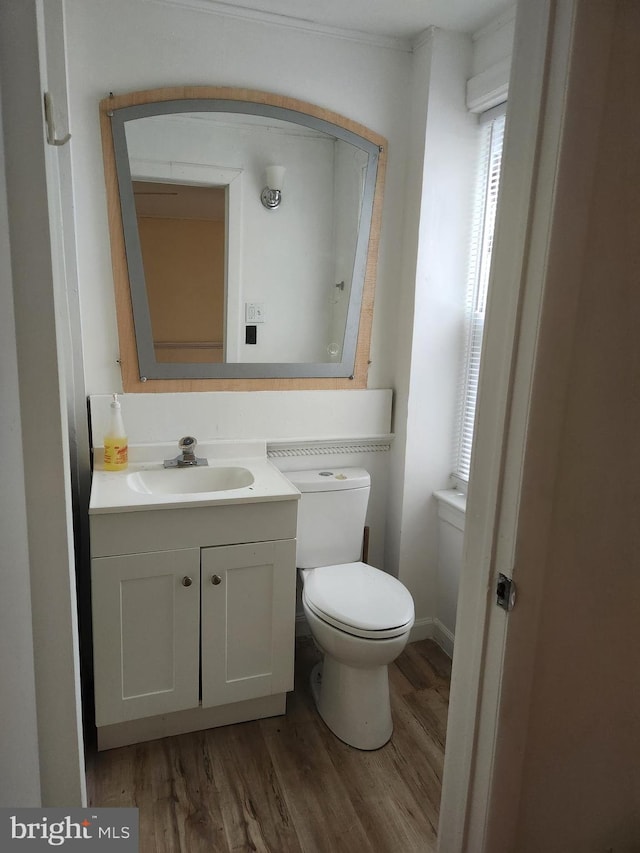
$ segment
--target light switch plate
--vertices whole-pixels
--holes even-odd
[[[265,323],[265,310],[264,303],[254,302],[247,302],[245,305],[245,323]]]

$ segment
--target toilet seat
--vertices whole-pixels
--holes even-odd
[[[361,562],[328,566],[321,566],[305,572],[303,595],[306,604],[316,616],[341,631],[359,637],[373,639],[385,639],[400,636],[412,626],[414,619],[414,607],[411,595],[401,582],[387,573]]]

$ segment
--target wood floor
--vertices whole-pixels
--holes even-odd
[[[310,639],[302,638],[297,645],[295,691],[288,697],[288,715],[154,741],[90,755],[88,765],[89,804],[97,807],[138,806],[140,821],[140,853],[225,853],[229,851],[263,851],[267,853],[342,853],[405,853],[434,851],[439,808],[450,678],[450,660],[430,639],[411,644],[390,669],[394,733],[390,742],[380,750],[363,753],[342,743],[328,730],[315,711],[308,686],[308,674],[318,655]]]

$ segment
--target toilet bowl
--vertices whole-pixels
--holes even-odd
[[[345,470],[288,472],[287,476],[301,492],[297,536],[297,558],[302,584],[303,609],[312,635],[324,658],[311,674],[311,689],[320,716],[335,735],[348,744],[361,750],[374,750],[388,742],[393,730],[389,693],[388,666],[405,648],[414,620],[414,607],[411,595],[401,582],[386,573],[359,560],[370,482],[369,474],[361,468]]]
[[[362,563],[355,563],[348,566],[332,566],[303,570],[303,609],[313,637],[324,657],[311,673],[311,688],[319,714],[335,735],[348,744],[362,750],[374,750],[387,743],[393,731],[388,682],[388,666],[405,648],[413,622],[413,603],[407,590],[393,578],[379,570]],[[362,620],[363,607],[361,601],[350,602],[343,593],[333,569],[345,574],[354,574],[368,582],[370,598],[377,599],[376,619]],[[322,602],[330,612],[321,611],[314,596],[319,579],[327,592],[330,582],[335,583],[337,609],[327,605],[326,595]],[[395,619],[389,616],[389,581],[396,582]],[[380,603],[386,604],[387,617],[381,620]],[[356,604],[352,612],[348,606]],[[400,620],[402,624],[390,625]]]

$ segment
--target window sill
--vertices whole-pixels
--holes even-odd
[[[434,492],[434,496],[438,503],[438,514],[440,519],[451,524],[460,530],[464,530],[466,506],[467,495],[458,489],[449,489]]]

